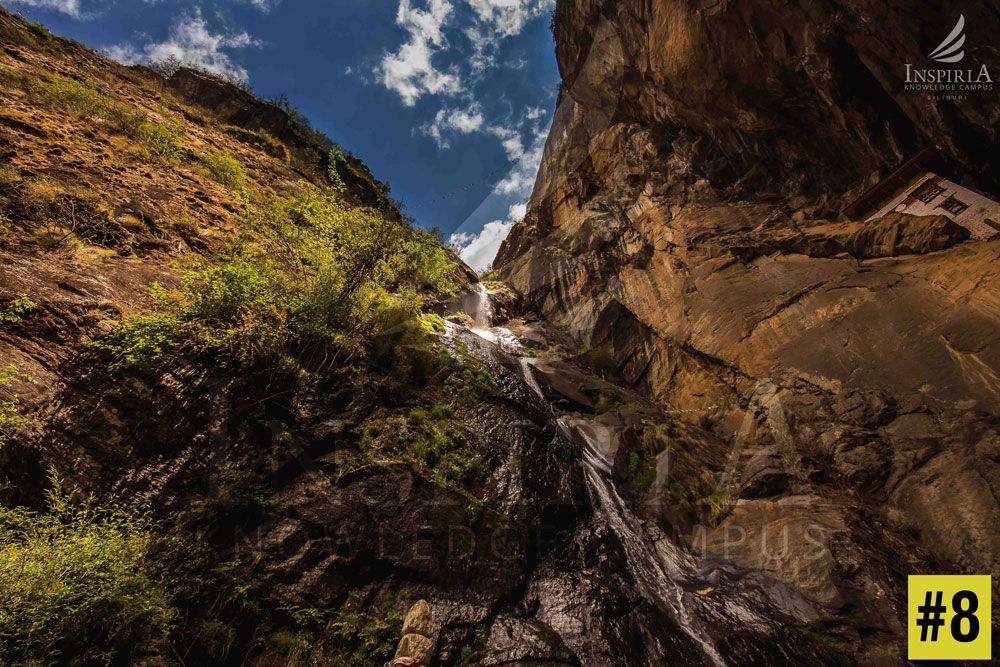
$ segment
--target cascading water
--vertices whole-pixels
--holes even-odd
[[[493,313],[492,302],[487,287],[482,283],[477,283],[477,294],[478,298],[470,315],[473,319],[474,329],[488,329],[492,326],[493,320]]]
[[[493,326],[493,309],[489,291],[481,284],[458,301],[460,307],[472,321],[466,328],[449,322],[447,336],[465,340],[470,353],[496,372],[514,374],[539,399],[548,421],[576,456],[592,514],[589,525],[604,525],[619,545],[624,564],[635,583],[635,591],[653,607],[670,619],[685,637],[691,656],[699,655],[703,664],[724,665],[733,658],[730,648],[724,647],[725,626],[768,635],[774,626],[766,619],[778,616],[770,612],[762,616],[759,611],[772,604],[759,587],[749,582],[721,590],[711,597],[701,597],[693,591],[706,587],[706,573],[699,571],[705,564],[663,532],[655,522],[643,519],[631,508],[619,492],[613,474],[615,454],[621,435],[621,429],[598,420],[575,416],[559,416],[552,406],[559,398],[542,378],[553,373],[552,360],[542,361],[530,354],[514,333],[506,328]],[[637,651],[628,664],[649,664],[659,649],[648,647]]]
[[[725,665],[724,661],[708,638],[709,634],[700,628],[688,609],[684,599],[687,594],[678,581],[685,579],[697,569],[694,559],[662,534],[651,534],[640,520],[628,507],[618,492],[611,476],[613,461],[610,454],[614,433],[608,427],[581,419],[562,417],[557,420],[560,429],[568,439],[584,444],[581,460],[595,515],[611,528],[621,543],[630,569],[646,599],[669,615],[702,651],[706,658],[716,665]]]

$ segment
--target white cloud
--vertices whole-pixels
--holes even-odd
[[[516,163],[510,173],[495,186],[494,193],[507,196],[527,197],[532,190],[542,157],[547,136],[547,128],[535,123],[530,133],[530,144],[525,147],[521,132],[510,128],[493,128],[499,136],[507,136],[502,142],[510,160]]]
[[[490,266],[495,258],[500,246],[509,234],[514,225],[522,220],[526,213],[526,203],[518,203],[510,206],[507,220],[495,220],[485,224],[479,233],[460,233],[452,234],[448,242],[455,247],[463,261],[479,273]]]
[[[545,110],[541,107],[530,107],[525,110],[525,117],[530,120],[537,120],[545,114]]]
[[[520,33],[528,21],[554,6],[556,0],[466,0],[475,12],[479,21],[487,27],[492,33],[502,37],[514,36]]]
[[[409,39],[394,52],[384,54],[377,71],[384,86],[399,95],[406,106],[413,106],[420,97],[426,94],[456,94],[462,89],[456,67],[442,72],[432,64],[433,55],[447,46],[443,31],[444,26],[454,10],[449,0],[429,0],[427,10],[413,9],[410,0],[400,0],[395,22],[409,33]]]
[[[528,22],[555,6],[555,0],[465,0],[475,15],[475,24],[465,29],[464,33],[472,46],[473,52],[469,60],[472,74],[480,74],[486,70],[495,66],[497,62],[496,55],[500,42],[507,38],[520,34]],[[515,69],[520,69],[527,61],[515,61],[511,63]]]
[[[249,0],[249,4],[262,11],[263,12],[267,13],[277,5],[280,0]]]
[[[476,271],[482,271],[488,267],[495,258],[501,244],[507,236],[515,223],[509,220],[504,221],[496,220],[486,224],[478,234],[453,234],[448,241],[457,249],[462,260]]]
[[[17,5],[21,5],[56,11],[66,14],[75,18],[81,18],[82,12],[80,0],[7,0],[7,4]]]
[[[396,21],[408,34],[408,39],[394,51],[385,53],[376,71],[379,79],[384,86],[399,95],[405,106],[413,106],[424,95],[455,95],[462,92],[462,76],[457,65],[444,70],[434,67],[433,58],[450,50],[444,33],[445,27],[454,19],[465,26],[457,27],[471,44],[471,53],[464,53],[462,60],[467,63],[467,73],[474,77],[497,65],[496,52],[501,41],[521,33],[529,22],[554,6],[556,0],[463,0],[467,8],[464,12],[456,12],[451,0],[425,0],[425,9],[414,8],[413,3],[420,0],[399,0]],[[524,66],[513,60],[513,67]]]
[[[419,128],[422,132],[434,138],[440,149],[450,148],[450,143],[446,135],[450,133],[469,134],[480,130],[484,123],[484,119],[480,106],[474,102],[464,109],[453,109],[445,108],[438,110],[433,121]]]
[[[176,59],[186,65],[192,66],[227,77],[244,81],[249,79],[246,69],[234,61],[227,51],[259,45],[246,31],[227,33],[213,33],[200,13],[190,16],[180,17],[171,27],[166,41],[148,43],[140,47],[130,44],[115,45],[104,50],[112,58],[126,64]]]

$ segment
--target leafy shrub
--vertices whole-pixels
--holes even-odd
[[[15,324],[21,322],[24,315],[34,310],[37,305],[24,294],[10,301],[6,306],[0,308],[0,324]]]
[[[339,192],[343,191],[345,185],[339,172],[338,165],[345,163],[345,158],[342,146],[335,144],[329,149],[327,171],[333,189]]]
[[[450,277],[451,259],[427,232],[410,229],[368,210],[345,207],[330,193],[315,189],[249,210],[242,220],[242,233],[233,238],[230,247],[212,262],[204,262],[185,272],[180,289],[172,293],[157,287],[154,291],[161,312],[128,319],[117,333],[99,344],[114,353],[117,365],[142,365],[163,357],[168,352],[218,351],[243,363],[264,363],[317,369],[381,348],[396,347],[424,336],[419,319],[425,293],[443,296],[455,290]]]
[[[652,486],[655,480],[656,474],[656,469],[652,464],[644,461],[643,456],[638,452],[634,451],[629,453],[628,468],[629,478],[633,487],[642,492],[648,491]]]
[[[336,640],[339,654],[333,658],[333,667],[353,667],[361,665],[381,665],[392,658],[402,630],[402,615],[392,607],[391,600],[387,597],[376,611],[366,613],[362,608],[360,596],[353,592],[328,625],[328,630]]]
[[[236,639],[236,630],[230,626],[218,620],[209,619],[202,623],[199,640],[211,657],[222,659],[228,654]]]
[[[145,117],[137,126],[134,134],[130,135],[142,142],[152,153],[162,158],[171,159],[179,158],[185,153],[180,144],[180,132],[176,126],[154,122]]]
[[[723,485],[717,484],[712,487],[710,494],[706,495],[705,502],[707,506],[708,514],[707,520],[711,527],[717,527],[731,513],[733,506],[733,500],[726,489]]]
[[[304,631],[296,631],[285,629],[279,629],[270,636],[267,643],[269,649],[279,654],[283,659],[283,663],[291,667],[295,667],[301,664],[311,648],[313,636],[309,633]]]
[[[151,542],[151,527],[143,516],[115,509],[74,506],[53,475],[53,488],[47,495],[48,509],[46,513],[0,507],[0,661],[7,663],[51,664],[58,661],[73,664],[104,663],[126,660],[131,653],[147,650],[163,639],[174,615],[165,592],[150,573],[147,557]]]
[[[238,160],[229,153],[222,151],[214,151],[201,156],[200,160],[207,169],[211,177],[219,183],[237,191],[243,189],[246,182],[246,176],[242,166]]]

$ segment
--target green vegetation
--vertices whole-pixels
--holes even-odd
[[[385,598],[374,614],[362,611],[360,597],[353,592],[326,628],[336,640],[340,655],[333,658],[333,667],[353,667],[361,665],[381,665],[392,658],[402,630],[402,615],[393,608],[391,598]]]
[[[25,315],[34,310],[38,305],[25,295],[21,295],[8,303],[0,309],[0,324],[13,324],[20,323]]]
[[[343,191],[345,186],[339,171],[338,166],[342,164],[346,164],[343,148],[338,144],[333,144],[329,150],[327,172],[329,178],[333,189],[339,192]]]
[[[19,398],[15,395],[7,400],[0,400],[0,448],[4,445],[9,437],[16,429],[25,425],[27,421],[19,412]],[[4,367],[0,367],[0,386],[6,386],[18,381],[31,382],[32,378],[26,374],[20,373],[13,364],[9,364]]]
[[[428,333],[440,334],[445,332],[446,328],[444,320],[440,315],[433,313],[427,313],[422,316],[421,321]]]
[[[705,498],[705,501],[708,507],[708,522],[711,527],[717,527],[731,511],[733,502],[726,488],[722,485],[716,484]]]
[[[489,628],[485,625],[481,624],[476,626],[473,631],[471,643],[463,646],[460,655],[460,661],[465,662],[485,646],[489,636]]]
[[[235,191],[242,191],[246,184],[247,178],[241,163],[229,153],[224,151],[214,151],[201,156],[200,160],[207,170],[212,179],[225,186]]]
[[[236,630],[222,621],[210,619],[203,622],[199,633],[199,641],[209,655],[218,660],[224,659],[228,654],[236,640]]]
[[[0,165],[0,185],[11,185],[19,183],[23,180],[23,176],[19,168],[11,164]]]
[[[650,462],[645,461],[643,456],[638,452],[633,451],[629,453],[628,466],[629,479],[632,485],[641,492],[647,492],[652,486],[655,480],[656,474],[656,467]]]
[[[86,83],[55,75],[46,75],[46,77],[33,77],[27,80],[26,90],[37,100],[77,114],[86,119],[100,119],[107,123],[113,130],[143,143],[148,150],[158,156],[165,158],[176,158],[184,153],[180,145],[180,133],[176,127],[153,120],[146,111],[138,109],[133,106],[117,102]]]
[[[703,459],[695,450],[697,445],[683,435],[683,426],[678,423],[647,423],[644,429],[641,445],[629,453],[628,461],[629,485],[636,493],[647,494],[652,490],[657,478],[657,462],[664,452],[668,452],[669,464],[661,497],[672,507],[689,515],[692,520],[704,522],[712,527],[717,527],[732,509],[732,500],[724,486],[719,483],[714,472],[702,463]]]
[[[152,121],[144,112],[138,112],[131,117],[133,122],[132,129],[125,133],[142,142],[150,152],[162,158],[169,159],[180,158],[185,152],[180,145],[181,135],[179,130],[175,125]]]
[[[673,507],[688,514],[695,520],[703,521],[712,527],[718,526],[732,509],[732,500],[727,490],[718,480],[715,472],[703,464],[704,458],[696,451],[697,445],[684,435],[683,425],[677,423],[646,424],[643,435],[643,451],[659,453],[669,449],[670,461],[668,476],[669,482],[663,492],[664,499]],[[639,480],[646,479],[640,473]]]
[[[114,509],[74,505],[54,474],[45,513],[0,507],[0,662],[7,664],[83,664],[127,662],[130,654],[147,650],[164,639],[175,613],[164,590],[151,573],[148,558],[151,542],[151,526],[143,516]]]
[[[664,424],[646,423],[643,433],[642,440],[634,450],[630,452],[627,460],[629,485],[633,491],[639,494],[647,494],[651,489],[656,479],[658,457],[668,447],[669,439]]]
[[[358,591],[350,593],[341,608],[332,614],[323,610],[287,605],[279,609],[280,615],[286,618],[284,624],[271,632],[264,642],[268,650],[281,656],[284,664],[293,666],[306,663],[316,635],[323,630],[333,639],[336,653],[330,657],[332,667],[354,667],[362,665],[380,665],[391,659],[402,630],[402,616],[392,605],[392,599],[387,597],[376,607],[366,611]]]
[[[627,402],[620,392],[613,388],[603,388],[599,391],[595,406],[595,410],[596,414],[603,414],[623,405]]]
[[[31,34],[45,42],[53,39],[53,36],[51,32],[41,24],[28,21],[25,22]]]
[[[798,632],[817,643],[840,653],[846,653],[847,649],[835,637],[829,630],[828,625],[820,621],[815,621],[795,628]]]
[[[367,424],[362,439],[362,453],[368,460],[401,461],[408,463],[413,469],[447,486],[462,487],[474,481],[481,473],[481,462],[475,450],[469,446],[467,436],[453,417],[451,406],[440,404],[427,408],[414,408],[405,413],[392,414],[381,411],[374,414]]]
[[[398,372],[402,365],[397,355],[427,347],[419,313],[425,299],[452,294],[451,261],[434,236],[391,221],[372,211],[344,206],[330,193],[312,189],[262,206],[249,208],[242,220],[242,232],[233,238],[227,250],[211,261],[203,261],[184,272],[181,288],[172,292],[154,285],[153,294],[160,307],[158,313],[132,317],[114,334],[99,345],[115,354],[115,366],[146,365],[172,353],[218,352],[242,363],[317,370],[370,355],[375,359],[387,359]]]

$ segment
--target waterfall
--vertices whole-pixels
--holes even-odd
[[[568,438],[584,444],[581,461],[595,512],[617,536],[621,544],[631,572],[635,578],[644,597],[674,619],[678,625],[693,641],[711,662],[720,666],[726,663],[708,638],[708,632],[700,628],[685,604],[685,591],[678,582],[697,569],[692,557],[664,536],[651,534],[644,524],[629,508],[618,492],[611,477],[613,461],[610,449],[613,433],[610,427],[581,419],[562,417],[557,422],[560,429]]]
[[[547,408],[547,418],[563,439],[572,443],[595,520],[601,523],[620,546],[623,563],[635,582],[635,591],[651,605],[670,618],[688,640],[687,646],[701,655],[705,664],[726,665],[713,637],[721,623],[738,623],[743,627],[766,629],[767,621],[754,610],[764,602],[752,588],[730,589],[711,598],[696,597],[692,592],[705,581],[702,562],[682,545],[674,541],[653,522],[646,520],[630,506],[617,489],[613,470],[616,450],[623,427],[577,416],[559,416],[552,407],[553,392],[538,369],[543,367],[546,373],[558,372],[544,358],[536,357],[520,342],[516,333],[502,326],[493,326],[493,308],[489,291],[482,284],[462,295],[461,308],[473,320],[466,326],[449,322],[448,336],[465,341],[470,352],[496,373],[510,373],[522,381],[528,391],[538,397]]]
[[[475,329],[489,329],[492,325],[493,317],[492,304],[488,290],[484,284],[480,282],[477,285],[478,290],[476,295],[478,298],[472,310],[471,314]]]

